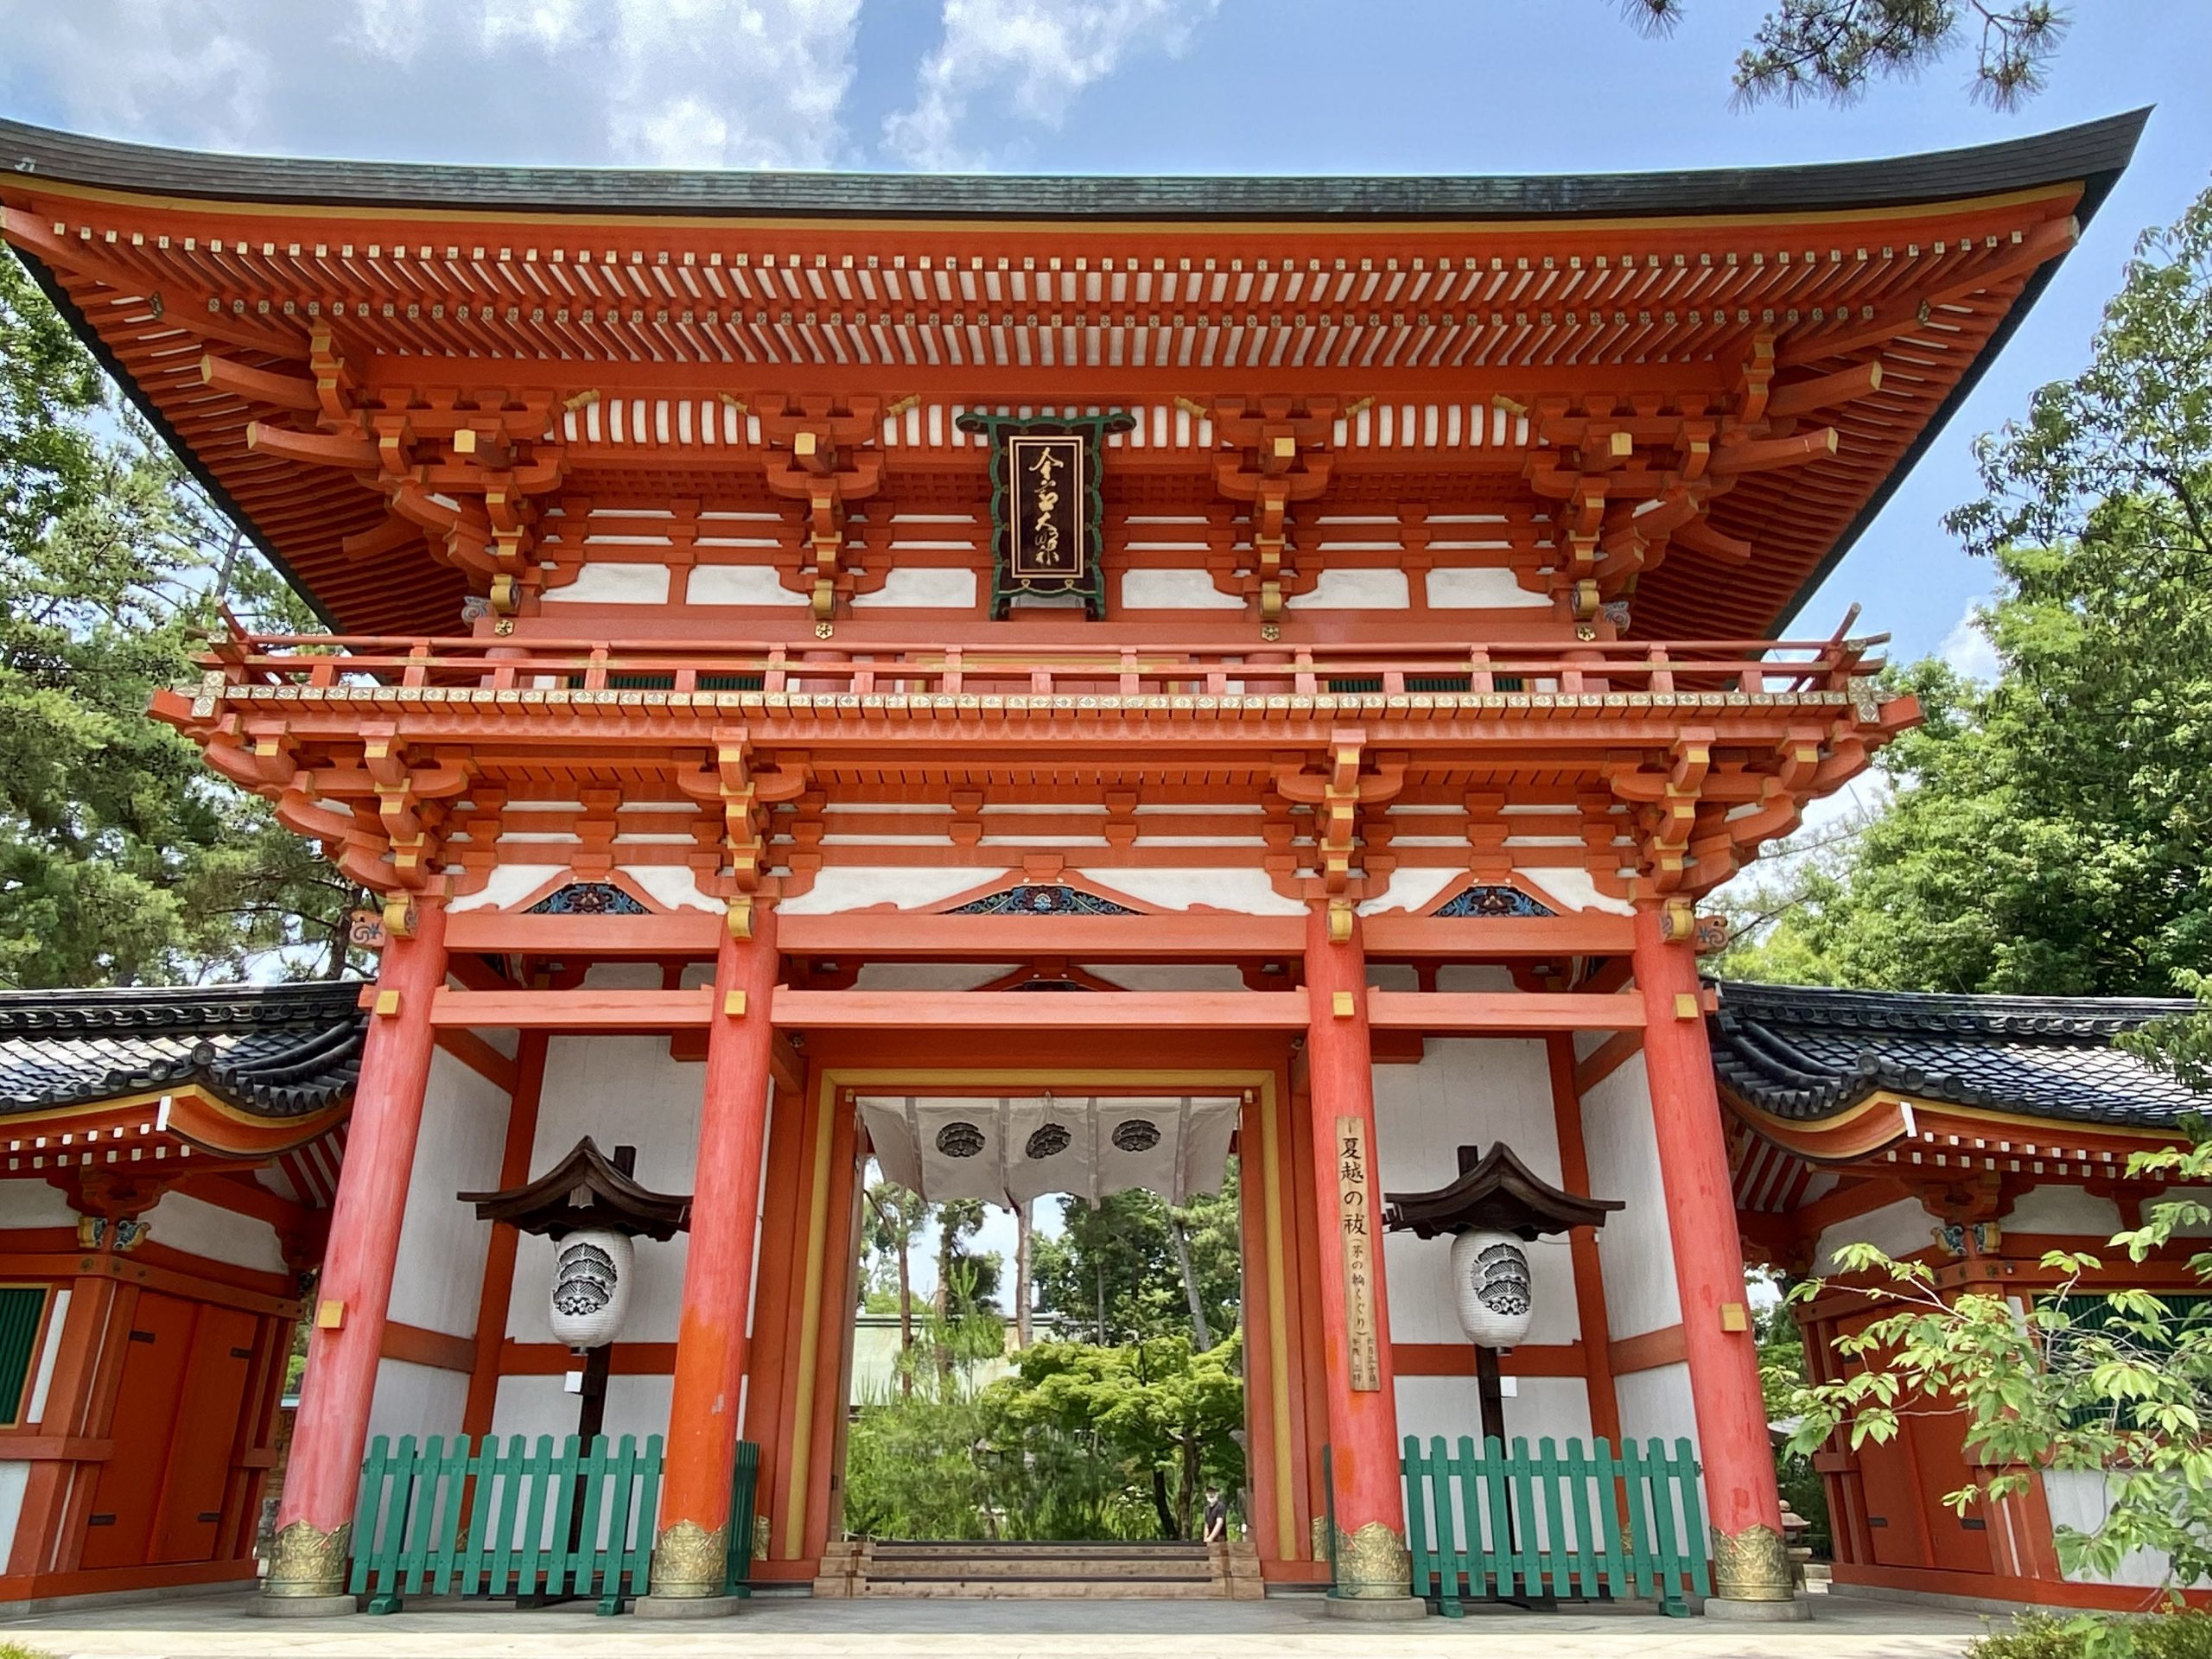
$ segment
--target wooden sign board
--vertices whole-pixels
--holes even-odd
[[[1378,1268],[1375,1244],[1379,1225],[1375,1210],[1365,1122],[1357,1116],[1338,1116],[1336,1124],[1340,1243],[1344,1277],[1346,1339],[1350,1387],[1356,1391],[1378,1391],[1381,1388],[1375,1286]]]
[[[995,565],[991,616],[1001,620],[1017,598],[1070,595],[1081,601],[1087,616],[1096,620],[1104,615],[1103,451],[1105,437],[1135,424],[1126,413],[1030,418],[971,412],[959,417],[959,428],[990,441]]]

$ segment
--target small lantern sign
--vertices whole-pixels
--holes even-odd
[[[1578,1226],[1600,1227],[1608,1214],[1624,1208],[1624,1203],[1567,1193],[1536,1177],[1503,1142],[1482,1156],[1472,1145],[1458,1148],[1460,1175],[1446,1186],[1428,1192],[1386,1194],[1387,1226],[1426,1238],[1449,1236],[1455,1306],[1463,1329],[1474,1346],[1483,1432],[1484,1438],[1503,1440],[1502,1385],[1497,1356],[1526,1339],[1535,1313],[1532,1273],[1526,1245],[1536,1238]]]

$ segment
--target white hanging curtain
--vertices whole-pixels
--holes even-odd
[[[1094,1199],[1128,1189],[1147,1189],[1177,1205],[1195,1194],[1219,1192],[1239,1114],[1236,1098],[1216,1096],[1033,1096],[1004,1097],[861,1096],[859,1105],[883,1174],[932,1202],[972,1198],[1012,1207],[1057,1192]]]

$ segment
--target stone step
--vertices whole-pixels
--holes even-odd
[[[1218,1577],[1202,1562],[1188,1568],[1165,1567],[1149,1564],[1124,1562],[1081,1563],[1061,1560],[1045,1560],[1031,1562],[967,1559],[924,1564],[871,1564],[864,1575],[872,1582],[901,1581],[918,1582],[971,1578],[1076,1581],[1088,1579],[1103,1581],[1213,1582]]]
[[[969,1579],[942,1580],[866,1580],[859,1586],[858,1594],[871,1599],[914,1598],[918,1599],[1225,1599],[1224,1588],[1210,1579],[1186,1582],[1150,1580]]]

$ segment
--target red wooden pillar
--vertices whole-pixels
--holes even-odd
[[[447,975],[442,903],[418,900],[413,937],[391,938],[383,950],[326,1247],[302,1389],[264,1592],[265,1598],[300,1604],[322,1598],[330,1611],[351,1610],[343,1592],[356,1496],[404,1210],[434,1049],[430,1003]]]
[[[1325,1395],[1335,1520],[1335,1597],[1363,1600],[1402,1600],[1409,1597],[1410,1581],[1382,1262],[1365,966],[1356,915],[1341,905],[1314,908],[1308,915],[1305,964],[1309,1009],[1307,1047]]]
[[[1681,938],[1669,939],[1663,911],[1646,906],[1635,917],[1634,967],[1646,1014],[1644,1055],[1682,1318],[1682,1326],[1713,1539],[1716,1599],[1726,1603],[1788,1603],[1792,1592],[1780,1530],[1780,1505],[1745,1289],[1744,1265],[1725,1140],[1686,910],[1678,910]]]
[[[756,904],[749,940],[723,936],[717,963],[714,1022],[709,1035],[659,1521],[652,1572],[652,1598],[661,1602],[721,1597],[724,1586],[741,1389],[746,1370],[747,1323],[772,1076],[771,1001],[779,974],[774,912]]]

